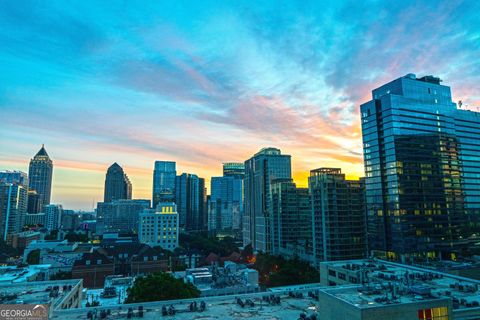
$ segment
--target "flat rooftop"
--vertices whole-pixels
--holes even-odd
[[[55,308],[82,280],[76,279],[70,280],[46,281],[14,283],[0,283],[0,304],[45,304],[50,303]]]
[[[34,277],[40,273],[44,272],[48,272],[48,269],[52,266],[49,264],[45,264],[41,265],[33,265],[24,267],[8,266],[4,267],[0,267],[0,283],[13,283],[24,282],[29,281],[30,278]]]
[[[112,314],[107,318],[126,318],[129,307],[132,307],[136,314],[139,306],[144,306],[144,319],[157,319],[162,318],[179,320],[203,319],[201,320],[216,319],[237,320],[242,318],[255,319],[272,319],[283,320],[298,319],[301,313],[305,313],[306,315],[317,314],[318,310],[318,303],[315,298],[308,295],[308,292],[315,291],[311,288],[320,288],[318,284],[315,286],[309,286],[308,289],[283,289],[277,288],[276,292],[266,292],[224,296],[208,297],[193,299],[177,300],[110,306],[101,307],[63,310],[56,310],[51,318],[64,320],[71,319],[85,319],[88,312],[97,309],[98,314],[101,310],[110,309]],[[188,307],[192,301],[196,301],[199,308],[201,300],[206,303],[206,310],[190,312]],[[168,307],[174,305],[176,312],[174,316],[162,316],[162,306]],[[237,303],[236,298],[240,298],[245,303],[247,299],[253,300],[254,306],[246,306],[242,307]],[[264,300],[264,297],[270,297],[275,296],[280,298],[280,304],[270,303]],[[302,292],[302,297],[291,297],[288,293],[290,291]]]
[[[437,271],[374,259],[376,260],[355,260],[321,263],[330,269],[334,269],[338,273],[343,270],[347,273],[353,272],[359,275],[362,283],[357,286],[350,286],[341,290],[333,287],[324,291],[335,296],[340,299],[360,308],[370,307],[390,304],[407,303],[439,299],[452,298],[455,309],[480,307],[480,281]]]

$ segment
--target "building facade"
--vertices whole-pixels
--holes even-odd
[[[224,176],[222,177],[211,177],[211,192],[208,210],[208,230],[211,232],[228,232],[241,233],[241,221],[243,214],[243,179],[240,175],[234,174]]]
[[[225,162],[227,163],[223,163],[223,176],[230,176],[237,177],[243,179],[245,175],[245,164],[240,162]]]
[[[0,236],[3,241],[6,241],[8,235],[21,232],[24,224],[27,207],[28,180],[25,173],[17,171],[5,171],[0,173]]]
[[[59,230],[61,226],[62,217],[63,213],[63,209],[62,205],[56,204],[51,204],[43,207],[43,211],[45,214],[45,227],[46,227],[48,231]]]
[[[320,168],[311,171],[309,179],[309,188],[311,196],[311,217],[313,236],[313,255],[317,266],[320,261],[326,261],[364,258],[367,253],[365,209],[364,202],[364,180],[346,180],[340,169],[334,168]]]
[[[108,168],[105,181],[104,196],[104,202],[110,202],[114,200],[128,199],[132,199],[132,186],[128,177],[124,172],[122,168],[116,163],[114,163]]]
[[[366,198],[369,244],[372,251],[396,259],[407,259],[411,257],[455,259],[459,251],[469,247],[469,238],[479,231],[478,217],[480,212],[480,113],[457,108],[452,101],[450,87],[440,84],[441,80],[432,76],[418,78],[412,73],[372,90],[372,100],[361,106],[362,127],[366,180]]]
[[[153,176],[153,184],[152,207],[156,208],[157,204],[161,202],[175,202],[175,191],[176,169],[176,163],[172,161],[155,161],[154,171]]]
[[[271,201],[271,193],[270,189],[271,181],[278,179],[291,179],[291,159],[290,155],[282,155],[280,150],[275,148],[264,148],[257,153],[245,162],[244,197],[245,202],[244,209],[244,214],[242,223],[243,229],[243,239],[244,245],[251,244],[256,250],[268,253],[271,252],[271,242],[270,231],[272,222],[269,215],[269,209]]]
[[[37,206],[32,206],[32,210],[40,210],[45,205],[50,204],[51,194],[52,181],[53,169],[53,163],[46,151],[43,144],[42,147],[33,158],[30,162],[29,167],[29,171],[28,176],[29,180],[29,184],[28,186],[30,190],[35,190],[39,198]],[[31,213],[38,213],[39,211],[34,212],[28,212]]]
[[[137,233],[138,230],[139,216],[144,210],[150,208],[150,200],[133,199],[128,200],[114,200],[111,202],[105,203],[97,203],[97,218],[103,222],[103,228],[104,232],[116,232]]]
[[[178,247],[179,223],[179,215],[175,203],[161,203],[157,205],[156,209],[146,210],[140,214],[139,225],[139,232],[138,234],[140,242],[152,246],[159,246],[164,249],[172,251]]]
[[[272,199],[269,214],[272,220],[271,238],[272,244],[272,254],[286,256],[292,258],[296,256],[304,258],[304,255],[311,253],[312,247],[312,225],[311,220],[310,197],[308,188],[297,188],[295,183],[290,179],[279,179],[271,181],[271,189]]]
[[[204,178],[200,178],[194,174],[184,173],[176,177],[176,202],[179,218],[180,227],[185,229],[187,231],[202,231],[206,230],[207,224],[207,214],[205,182]]]

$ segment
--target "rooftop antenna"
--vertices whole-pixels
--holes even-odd
[[[463,104],[462,100],[459,100],[458,103],[459,108],[461,108]]]

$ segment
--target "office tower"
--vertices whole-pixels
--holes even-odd
[[[323,261],[357,259],[365,257],[367,252],[365,208],[364,203],[364,180],[346,180],[340,169],[332,168],[320,168],[311,171],[309,179],[309,190],[311,195],[313,239],[313,254],[316,264]]]
[[[34,206],[33,209],[41,209],[45,205],[50,204],[51,192],[52,181],[53,167],[53,162],[49,157],[43,144],[41,148],[30,162],[29,167],[28,180],[29,178],[29,190],[35,190],[37,193],[39,198],[39,202],[38,206]],[[33,213],[39,213],[38,212],[30,212]]]
[[[61,225],[62,217],[63,213],[63,209],[62,205],[55,204],[51,204],[43,207],[43,211],[45,214],[45,227],[48,231],[59,230]]]
[[[285,256],[292,258],[296,256],[303,256],[311,253],[312,231],[310,197],[308,188],[297,188],[295,183],[290,179],[277,179],[271,181],[271,195],[272,199],[269,214],[272,220],[271,237],[273,254]]]
[[[184,173],[176,177],[176,202],[179,218],[180,227],[184,228],[187,231],[202,231],[206,229],[207,220],[206,213],[206,196],[205,183],[203,178],[200,178],[194,174]]]
[[[104,194],[104,202],[110,202],[114,200],[127,199],[132,199],[132,187],[127,175],[126,175],[121,167],[115,162],[108,168],[106,176]]]
[[[27,203],[28,181],[26,173],[18,171],[2,171],[0,174],[0,236],[3,241],[6,241],[9,234],[14,234],[22,231],[22,228],[24,224],[27,207]]]
[[[243,189],[244,167],[244,163],[223,163],[223,177],[212,177],[210,190],[211,192],[208,213],[208,230],[213,233],[220,232],[230,232],[237,237],[241,237],[241,222],[243,214]]]
[[[253,248],[257,250],[269,253],[271,250],[270,225],[272,222],[269,216],[269,208],[271,200],[270,185],[272,180],[279,179],[291,179],[291,162],[290,155],[282,155],[280,150],[275,148],[264,148],[257,153],[245,162],[244,195],[244,214],[242,223],[243,227],[243,239],[244,245],[252,244]]]
[[[233,162],[229,162],[227,163],[223,163],[223,176],[231,176],[238,177],[243,179],[245,175],[245,164],[243,163]]]
[[[127,200],[114,200],[111,202],[97,204],[97,217],[103,224],[104,232],[116,232],[137,233],[138,229],[139,215],[146,209],[150,208],[150,200],[132,199]]]
[[[158,203],[163,202],[175,202],[175,190],[176,168],[176,163],[171,161],[155,161],[154,171],[153,176],[153,184],[152,207],[155,208]]]
[[[396,259],[407,259],[411,257],[454,259],[462,248],[468,250],[469,238],[480,231],[478,220],[480,209],[480,113],[457,108],[452,101],[450,87],[440,84],[441,79],[431,76],[417,78],[412,73],[372,90],[372,100],[361,106],[361,114],[366,178],[366,198],[369,244],[371,251]]]
[[[44,227],[46,223],[45,214],[46,213],[35,213],[31,214],[27,213],[25,216],[25,220],[24,225],[29,226],[40,226]]]
[[[162,247],[164,249],[172,251],[178,247],[179,223],[179,216],[177,212],[175,203],[159,203],[155,209],[148,209],[141,213],[140,216],[138,229],[139,241],[153,247],[158,246]]]
[[[40,201],[40,196],[37,192],[36,190],[29,190],[28,193],[28,199],[27,212],[33,214],[41,212]]]
[[[78,228],[80,224],[80,215],[72,210],[65,210],[64,208],[61,223],[61,229],[64,230],[74,230]]]

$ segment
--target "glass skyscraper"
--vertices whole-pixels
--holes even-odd
[[[291,179],[291,155],[282,155],[280,150],[276,148],[264,148],[257,153],[251,158],[245,161],[244,198],[245,202],[244,207],[244,214],[242,223],[243,227],[243,241],[244,245],[251,244],[255,250],[270,253],[272,249],[271,232],[273,222],[270,216],[269,211],[271,203],[271,181],[278,179]]]
[[[52,179],[53,169],[53,162],[49,157],[43,144],[41,148],[30,162],[29,167],[29,171],[28,175],[29,181],[29,190],[35,190],[38,195],[38,205],[33,207],[36,211],[44,206],[50,204],[51,194]],[[29,212],[32,213],[39,213],[38,212]]]
[[[451,97],[450,87],[440,84],[441,79],[431,76],[418,78],[412,73],[384,85],[372,91],[372,100],[361,106],[361,113],[366,183],[366,203],[368,238],[370,249],[395,259],[413,257],[455,259],[460,250],[467,248],[473,236],[479,232],[478,217],[480,213],[480,113],[457,108]]]
[[[155,161],[154,171],[153,176],[153,187],[152,204],[153,208],[156,208],[157,204],[163,202],[175,202],[175,190],[176,168],[176,163],[172,161]]]

